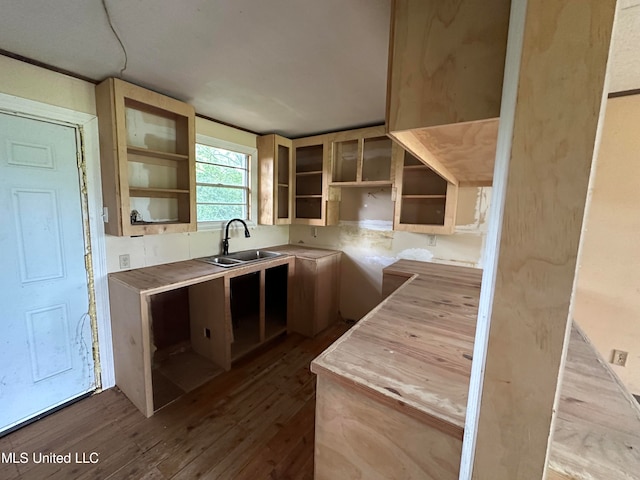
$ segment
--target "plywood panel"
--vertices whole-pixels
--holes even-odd
[[[148,417],[153,414],[153,407],[148,309],[148,304],[136,291],[110,278],[109,285],[111,318],[116,384],[139,410]]]
[[[315,454],[315,479],[320,480],[334,480],[340,478],[361,478],[369,480],[405,480],[414,479],[453,480],[458,478],[459,460],[462,442],[460,438],[456,438],[420,423],[413,418],[377,402],[368,396],[333,381],[320,374],[318,378],[316,415]]]
[[[543,477],[567,328],[580,233],[599,116],[604,90],[606,66],[616,1],[603,0],[550,2],[542,0],[529,0],[526,4],[526,16],[509,164],[496,275],[474,467],[474,478],[492,480]]]
[[[464,0],[453,2],[426,2],[422,0],[395,0],[392,11],[393,18],[391,35],[387,102],[387,119],[388,131],[393,132],[433,126],[495,118],[499,116],[510,2],[506,0],[492,0],[488,1]]]
[[[458,181],[460,186],[491,186],[493,179],[493,175],[499,119],[491,119],[483,121],[460,123],[452,125],[415,130],[413,133],[420,144],[445,166]]]
[[[196,284],[189,287],[190,322],[191,346],[195,352],[210,360],[223,369],[229,370],[231,365],[230,346],[231,341],[228,337],[227,323],[231,321],[226,315],[226,309],[227,299],[225,293],[224,278],[212,280]],[[210,331],[210,339],[205,336],[205,329]]]

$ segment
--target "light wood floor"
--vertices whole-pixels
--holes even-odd
[[[315,376],[309,372],[310,361],[349,328],[340,323],[311,340],[294,334],[273,343],[270,348],[239,361],[232,369],[182,397],[147,419],[115,388],[88,398],[0,439],[0,452],[28,453],[29,463],[0,463],[0,479],[145,479],[231,479],[235,480],[282,479],[313,479]],[[32,454],[51,453],[71,454],[73,464],[37,464],[32,461]],[[99,463],[94,464],[75,463],[75,453],[88,461],[92,452],[98,452]]]

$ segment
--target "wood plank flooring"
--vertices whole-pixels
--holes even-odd
[[[14,451],[19,462],[22,452],[29,456],[26,463],[0,462],[0,476],[3,480],[24,479],[192,479],[196,478],[246,480],[271,479],[313,479],[315,377],[309,370],[310,362],[349,328],[341,322],[310,340],[295,333],[277,340],[266,348],[239,361],[232,369],[182,397],[147,420],[118,389],[111,389],[81,401],[0,439],[0,452],[5,455]],[[41,454],[71,454],[71,463],[35,463]],[[97,463],[80,463],[83,459],[88,462],[93,458]]]

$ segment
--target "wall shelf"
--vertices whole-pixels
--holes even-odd
[[[96,86],[96,104],[99,123],[103,200],[108,212],[108,221],[104,223],[106,234],[122,236],[196,231],[195,192],[195,110],[190,105],[115,78],[109,78]],[[131,223],[131,214],[135,209],[142,217],[142,221]]]

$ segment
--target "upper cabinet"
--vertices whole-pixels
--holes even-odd
[[[398,230],[432,234],[450,234],[454,232],[458,192],[458,187],[452,183],[443,178],[409,152],[405,151],[402,154],[402,160],[396,163],[397,174],[396,193],[394,217],[394,230]]]
[[[384,126],[380,126],[335,133],[329,135],[331,146],[331,175],[330,186],[390,186],[393,182],[394,173],[392,157],[395,148],[394,143],[386,134]]]
[[[103,201],[106,208],[105,232],[111,235],[124,236],[195,231],[197,226],[195,208],[195,112],[193,106],[115,78],[109,78],[96,86],[96,102],[99,125]]]
[[[387,101],[387,130],[400,144],[450,183],[463,186],[484,186],[492,183],[502,88],[510,5],[509,0],[465,0],[430,2],[419,0],[395,0],[392,9],[392,16]]]
[[[271,134],[263,136],[257,138],[259,173],[259,214],[258,219],[260,224],[272,225],[291,224],[292,212],[293,170],[292,165],[292,141],[278,135]]]
[[[294,192],[294,219],[292,223],[314,225],[326,225],[327,196],[328,192],[327,184],[329,163],[329,144],[327,135],[316,136],[293,140]]]

